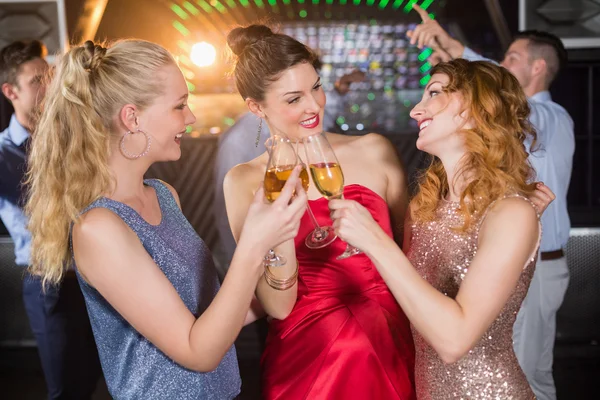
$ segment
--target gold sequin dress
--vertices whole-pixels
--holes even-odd
[[[524,268],[516,288],[497,318],[476,345],[461,360],[447,365],[413,327],[416,355],[415,378],[418,400],[472,399],[517,400],[535,398],[513,350],[512,333],[517,314],[526,295],[535,269],[536,258],[534,255]],[[417,223],[412,226],[412,238],[407,256],[423,278],[438,290],[451,298],[455,298],[463,279],[468,273],[470,264],[477,251],[477,241],[481,217],[468,232],[461,234],[450,228],[463,225],[463,220],[458,211],[458,203],[441,201],[434,222]]]

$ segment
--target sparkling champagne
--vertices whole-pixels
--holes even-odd
[[[289,178],[295,166],[290,165],[288,166],[282,166],[269,168],[265,173],[264,184],[265,193],[266,197],[270,202],[274,202],[279,196],[285,184]],[[309,186],[309,180],[306,168],[302,168],[299,176],[302,182],[302,186],[306,192]]]
[[[310,169],[313,180],[318,191],[327,199],[338,198],[343,194],[344,178],[342,170],[339,164],[334,162],[329,163],[319,163],[310,165]]]

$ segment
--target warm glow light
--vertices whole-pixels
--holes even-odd
[[[193,45],[191,50],[190,57],[194,64],[200,67],[204,67],[212,65],[215,61],[216,57],[216,51],[213,45],[206,42],[201,42]]]

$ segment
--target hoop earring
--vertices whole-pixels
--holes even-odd
[[[255,143],[255,146],[257,149],[259,142],[262,131],[262,123],[263,121],[261,117],[258,127],[257,134],[257,135]]]
[[[132,154],[126,150],[125,145],[125,140],[128,135],[132,135],[134,133],[131,131],[127,131],[123,136],[120,142],[120,150],[123,156],[131,160],[134,160],[144,156],[149,152],[151,144],[151,137],[147,133],[139,129],[135,131],[141,133],[146,137],[146,146],[145,150],[141,153],[136,155]]]

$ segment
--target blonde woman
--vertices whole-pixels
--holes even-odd
[[[234,398],[240,392],[240,380],[233,342],[244,323],[253,319],[248,311],[255,287],[263,272],[262,258],[268,249],[294,237],[307,201],[295,171],[278,200],[272,205],[265,203],[262,190],[257,191],[245,221],[238,247],[227,276],[220,289],[210,252],[182,214],[176,192],[165,182],[142,179],[153,162],[176,160],[181,156],[181,137],[195,118],[187,105],[188,93],[186,82],[171,55],[159,45],[143,41],[125,40],[107,49],[88,41],[82,46],[73,48],[64,56],[47,94],[44,113],[34,138],[29,172],[30,198],[27,206],[33,238],[32,267],[48,284],[60,281],[72,259],[86,301],[105,377],[112,396],[117,399],[215,399]]]

